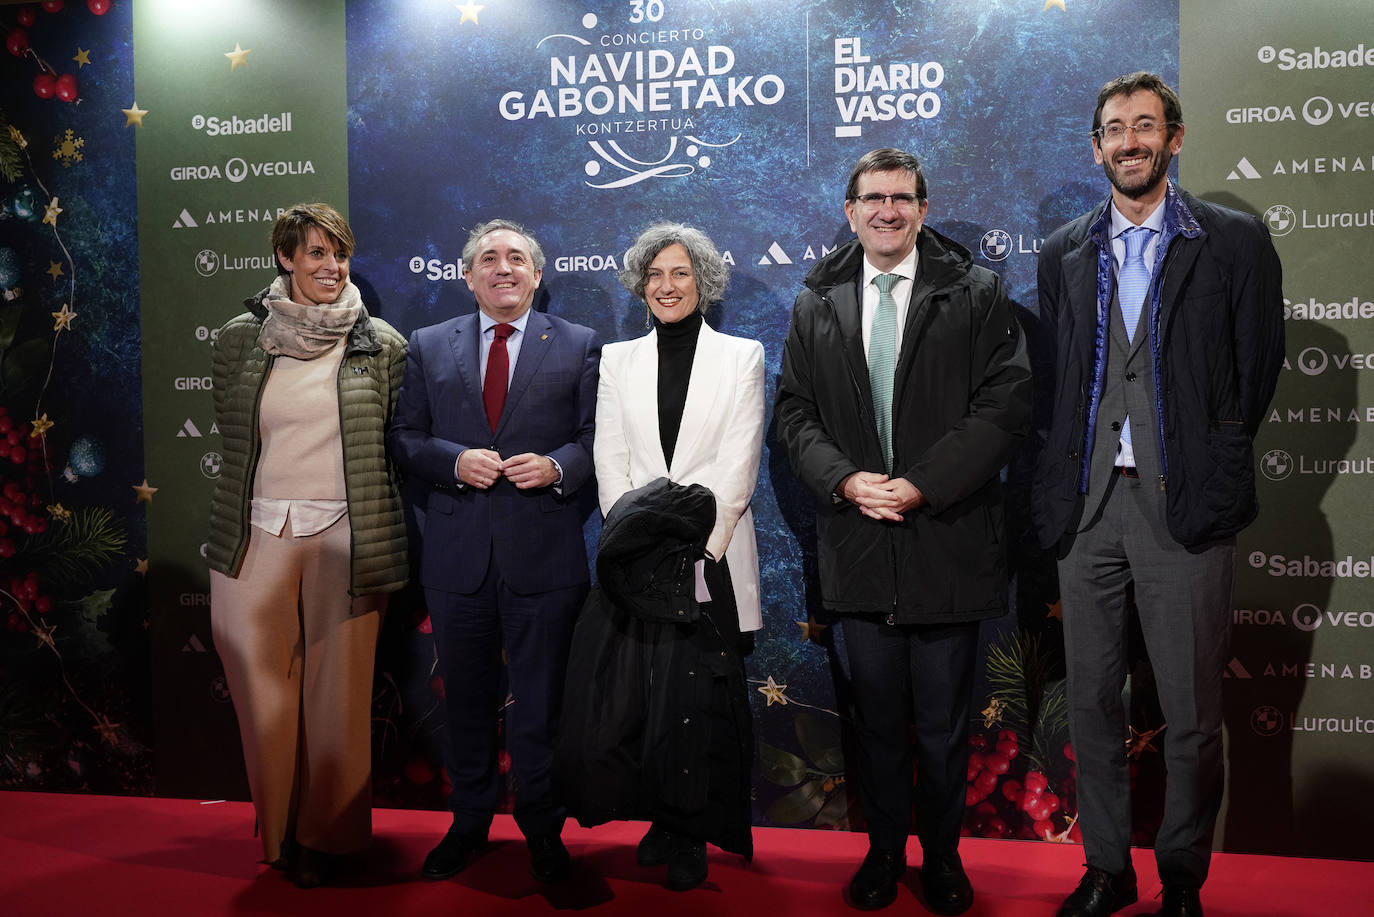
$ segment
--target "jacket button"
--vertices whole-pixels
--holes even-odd
[[[1126,381],[1130,382],[1134,382],[1138,379],[1136,373],[1132,372],[1128,372],[1125,376]]]
[[[1120,431],[1121,427],[1121,422],[1113,421],[1110,428],[1114,431]]]
[[[690,721],[690,717],[684,717],[682,721],[683,726],[684,725],[689,725],[691,720]]]

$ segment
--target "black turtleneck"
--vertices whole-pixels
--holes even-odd
[[[671,466],[683,414],[696,346],[703,317],[700,312],[694,312],[677,322],[665,325],[655,317],[653,321],[657,336],[658,364],[657,394],[660,438],[666,465]]]

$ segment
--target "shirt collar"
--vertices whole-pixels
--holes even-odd
[[[863,283],[865,287],[871,283],[875,277],[885,273],[895,274],[907,280],[915,280],[918,257],[918,247],[913,245],[911,252],[896,266],[891,271],[882,271],[877,269],[865,255],[863,265]]]
[[[1116,239],[1123,232],[1137,225],[1132,222],[1119,211],[1114,201],[1110,204],[1111,222],[1111,238]],[[1162,231],[1163,225],[1165,199],[1162,200],[1139,226],[1152,230],[1156,233]]]
[[[479,309],[480,332],[484,335],[492,328],[496,325],[503,322],[490,316],[483,312]],[[514,327],[517,332],[523,333],[525,327],[529,318],[530,314],[533,310],[531,305],[531,308],[526,310],[519,318],[508,322]]]

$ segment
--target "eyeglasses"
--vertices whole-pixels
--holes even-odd
[[[853,200],[866,210],[876,210],[882,207],[886,201],[890,201],[892,207],[898,211],[915,209],[921,200],[915,193],[904,192],[889,194],[871,193],[857,196]]]
[[[1096,136],[1104,143],[1108,142],[1115,143],[1123,141],[1128,130],[1134,132],[1138,138],[1148,137],[1167,127],[1177,126],[1179,122],[1161,122],[1150,119],[1141,119],[1130,125],[1115,123],[1105,125],[1094,131],[1090,131],[1090,135]]]

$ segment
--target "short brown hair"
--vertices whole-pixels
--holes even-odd
[[[1097,136],[1101,126],[1101,114],[1107,101],[1117,96],[1128,96],[1139,91],[1153,92],[1161,99],[1168,138],[1172,138],[1176,127],[1182,124],[1181,102],[1176,92],[1156,74],[1145,71],[1139,71],[1110,80],[1102,87],[1098,95],[1092,123],[1092,133]]]
[[[847,202],[856,198],[860,176],[869,172],[902,171],[913,174],[916,180],[916,192],[918,199],[923,201],[927,199],[927,185],[925,176],[918,160],[913,154],[894,148],[883,148],[873,150],[863,155],[856,164],[850,174],[846,189],[845,198]]]
[[[333,245],[337,253],[350,258],[354,250],[355,240],[348,222],[337,210],[324,202],[294,204],[281,215],[274,226],[271,237],[274,253],[279,252],[287,258],[293,258],[297,249],[305,245],[310,228],[317,228]],[[277,257],[278,274],[285,275],[288,271]]]

